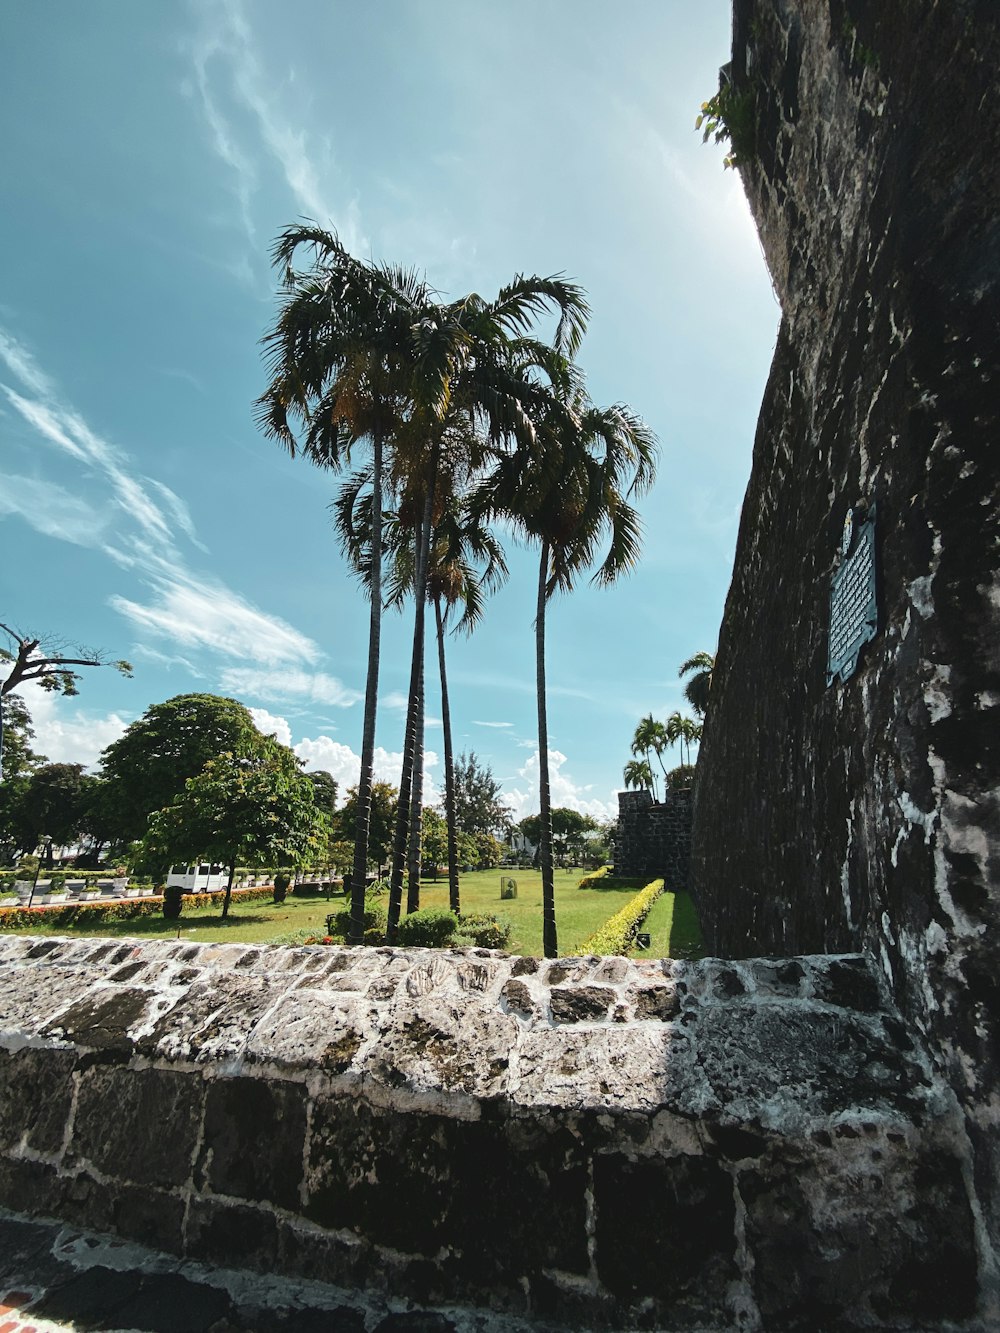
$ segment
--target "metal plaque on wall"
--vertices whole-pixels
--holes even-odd
[[[872,504],[865,514],[859,516],[849,509],[845,521],[842,548],[843,560],[831,579],[827,675],[827,686],[838,677],[845,683],[855,672],[861,648],[874,637],[878,629],[874,538],[876,505]]]

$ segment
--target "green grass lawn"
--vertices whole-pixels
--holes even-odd
[[[641,929],[651,935],[651,945],[649,951],[632,949],[633,956],[697,959],[704,956],[701,932],[694,904],[688,892],[668,892],[662,894],[654,904]]]
[[[24,933],[151,938],[181,938],[197,942],[262,942],[299,933],[324,934],[326,914],[346,908],[343,897],[300,899],[290,895],[281,906],[264,900],[243,904],[234,899],[228,921],[222,922],[217,905],[186,909],[179,921],[169,921],[158,915],[85,926],[45,927],[42,912]],[[537,870],[505,872],[517,880],[518,898],[500,901],[500,870],[472,872],[460,877],[461,909],[466,913],[497,913],[508,917],[513,923],[509,952],[541,956],[541,875]],[[576,869],[555,873],[556,918],[560,954],[570,953],[635,895],[638,885],[583,889],[577,887],[584,871]],[[447,881],[422,881],[421,906],[448,907]],[[654,938],[654,949],[671,944],[670,921]],[[654,907],[650,921],[665,900],[675,898],[668,893]]]

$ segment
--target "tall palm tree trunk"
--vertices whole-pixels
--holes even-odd
[[[420,902],[420,886],[424,750],[425,695],[425,674],[422,632],[421,637],[422,648],[418,689],[417,720],[414,751],[412,785],[409,818],[409,829],[407,853],[407,914],[419,910]]]
[[[445,779],[445,812],[447,832],[449,893],[449,907],[457,915],[460,911],[460,900],[458,870],[453,753],[449,698],[447,681],[444,638],[444,621],[441,608],[441,599],[436,597],[434,603],[440,677]]]
[[[424,631],[427,571],[433,501],[433,492],[429,487],[418,537],[414,579],[415,617],[408,704],[400,784],[394,837],[386,936],[387,945],[395,943],[402,901],[402,887],[406,860],[407,838],[412,792],[413,765],[416,742],[419,686],[424,650]]]
[[[382,440],[380,431],[372,436],[372,484],[373,490],[371,532],[371,605],[368,658],[360,774],[358,788],[354,859],[351,886],[350,922],[348,944],[363,944],[365,899],[372,792],[379,669],[382,598],[381,590],[382,524]]]
[[[536,681],[538,722],[540,825],[539,858],[542,880],[543,932],[543,951],[546,958],[558,957],[554,894],[554,881],[549,773],[545,672],[545,628],[546,590],[550,546],[543,539],[541,551],[537,611],[535,627],[536,641]]]

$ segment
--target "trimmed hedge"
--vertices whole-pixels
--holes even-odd
[[[655,902],[664,891],[665,883],[664,879],[656,879],[649,884],[607,921],[575,951],[576,955],[625,955],[632,946],[635,936]]]
[[[583,889],[592,887],[609,874],[610,868],[606,865],[582,877],[577,887]]]

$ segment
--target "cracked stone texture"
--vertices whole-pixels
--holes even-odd
[[[735,88],[751,98],[756,153],[740,169],[782,310],[776,351],[759,419],[731,586],[723,618],[695,797],[692,877],[708,948],[721,956],[863,950],[879,961],[907,1021],[927,1035],[963,1109],[975,1152],[974,1175],[994,1250],[1000,1246],[1000,864],[1000,179],[999,27],[995,7],[964,0],[928,6],[899,0],[735,0],[732,74]],[[847,509],[875,501],[879,629],[847,684],[825,681],[830,586]]]
[[[884,980],[858,955],[688,962],[591,957],[542,962],[486,952],[327,948],[272,949],[129,942],[114,956],[86,941],[0,937],[0,992],[8,1001],[0,1027],[0,1204],[155,1247],[191,1262],[330,1281],[386,1301],[417,1301],[425,1318],[489,1304],[506,1318],[554,1319],[573,1327],[748,1328],[766,1313],[776,1327],[891,1323],[922,1292],[941,1320],[966,1318],[976,1278],[968,1263],[973,1227],[954,1112],[925,1055],[888,1001]],[[929,1281],[930,1268],[965,1264],[965,1297]],[[850,1258],[871,1235],[879,1237],[878,1261]]]

